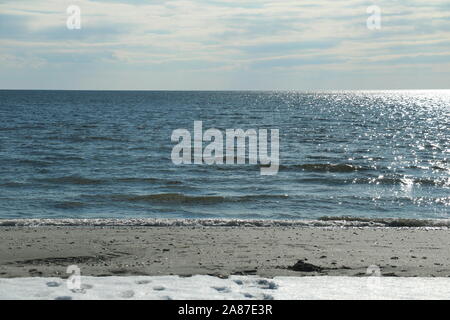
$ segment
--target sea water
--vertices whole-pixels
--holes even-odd
[[[450,208],[450,91],[247,92],[102,91],[0,91],[0,218],[231,218],[254,219],[315,219],[325,216],[337,216],[412,218],[449,218]],[[170,158],[174,144],[171,140],[172,131],[181,128],[192,130],[194,121],[202,121],[204,128],[228,129],[279,129],[279,172],[275,175],[261,176],[259,164],[191,164],[175,165]]]

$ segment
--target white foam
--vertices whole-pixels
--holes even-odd
[[[257,227],[275,227],[279,226],[290,227],[395,227],[446,228],[450,227],[450,219],[431,219],[427,220],[423,219],[367,218],[336,217],[334,218],[324,218],[317,220],[289,220],[267,219],[180,219],[154,218],[135,218],[123,219],[101,218],[77,219],[66,218],[56,219],[0,219],[0,226],[28,226],[32,227],[41,226],[97,226],[101,227],[114,226],[152,226],[156,227],[171,226],[200,226],[215,227],[219,226],[236,227],[242,226]]]
[[[81,289],[70,291],[65,280],[58,278],[24,278],[0,279],[0,299],[136,299],[187,299],[215,299],[219,300],[234,299],[291,299],[295,300],[310,299],[450,299],[450,278],[423,278],[377,277],[278,277],[268,279],[255,276],[232,276],[227,279],[222,279],[215,277],[198,275],[185,278],[177,276],[140,276],[118,277],[81,277]]]

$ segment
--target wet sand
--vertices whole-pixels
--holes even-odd
[[[41,226],[35,227],[11,226],[0,226],[0,277],[65,277],[68,265],[77,265],[84,276],[139,275],[213,275],[223,277],[231,275],[258,275],[266,277],[319,275],[342,276],[365,276],[368,266],[377,265],[384,276],[450,277],[450,233],[448,229],[412,228],[394,228],[288,227],[231,227],[177,226],[151,227],[124,226],[116,227]]]

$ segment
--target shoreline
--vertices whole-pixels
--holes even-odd
[[[0,227],[25,226],[31,227],[44,226],[61,226],[107,227],[127,226],[142,227],[170,227],[174,226],[217,227],[358,227],[362,227],[411,228],[439,228],[446,229],[450,228],[450,219],[426,219],[404,218],[381,218],[359,217],[346,216],[340,217],[331,217],[325,216],[318,219],[249,219],[215,218],[206,219],[192,218],[89,218],[46,218],[0,219]]]
[[[256,275],[269,278],[283,276],[366,276],[368,266],[378,266],[382,276],[397,277],[450,277],[450,252],[446,244],[450,243],[450,234],[447,227],[391,227],[354,225],[350,222],[343,225],[268,225],[262,226],[248,225],[242,222],[227,226],[194,224],[188,225],[178,224],[166,225],[66,225],[0,224],[0,278],[29,277],[67,277],[66,269],[70,265],[78,265],[83,276],[112,276],[211,275],[224,278],[234,275]]]

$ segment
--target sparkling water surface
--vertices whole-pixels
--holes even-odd
[[[186,92],[152,91],[133,92],[57,91],[0,91],[0,218],[130,218],[134,217],[201,218],[315,219],[324,216],[393,217],[401,218],[450,218],[450,91],[266,92]],[[173,129],[184,128],[193,132],[193,123],[198,120],[203,121],[203,128],[234,129],[280,129],[280,168],[277,176],[261,176],[259,165],[174,165],[170,157],[173,146],[171,136]]]

